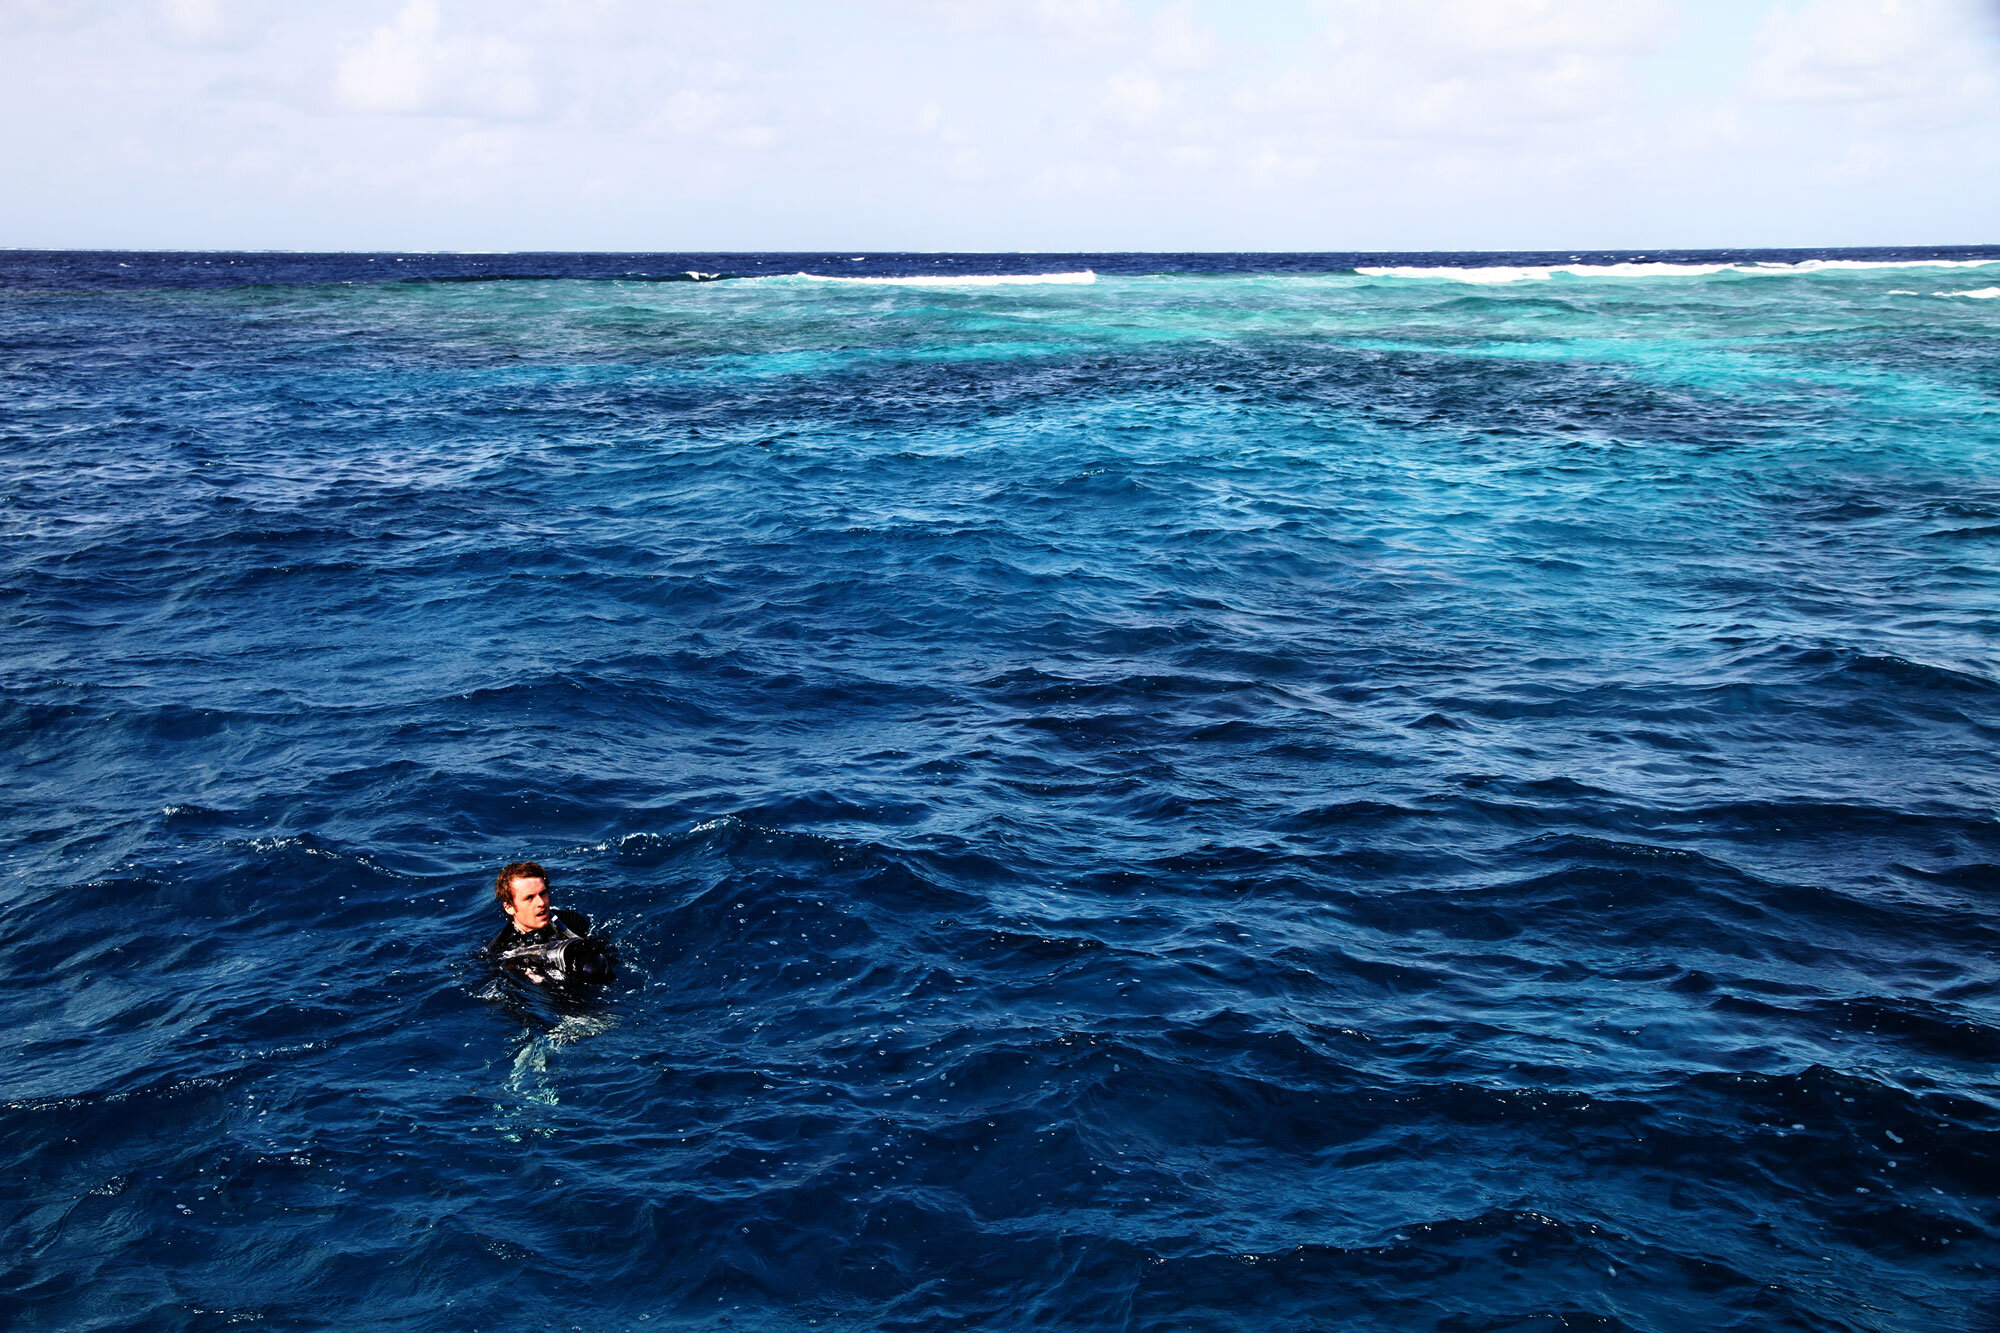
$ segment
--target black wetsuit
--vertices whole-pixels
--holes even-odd
[[[496,959],[515,949],[535,947],[564,939],[588,935],[590,923],[586,914],[569,909],[555,909],[548,924],[538,930],[523,932],[510,919],[485,949],[488,956]]]
[[[581,912],[559,909],[551,913],[550,923],[537,931],[520,931],[510,920],[486,946],[485,956],[501,984],[493,996],[509,1013],[532,1027],[550,1031],[567,1016],[598,1011],[618,965],[616,950],[609,943],[589,934],[591,920]]]

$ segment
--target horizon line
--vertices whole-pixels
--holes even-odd
[[[279,247],[259,248],[112,246],[62,247],[24,245],[0,246],[0,254],[299,255],[478,257],[560,255],[665,255],[822,256],[864,251],[858,258],[910,255],[965,256],[1206,255],[1526,255],[1555,254],[1745,253],[1758,251],[1963,250],[2000,250],[2000,240],[1984,242],[1908,242],[1863,244],[1585,246],[1433,249],[1255,249],[1237,250],[1159,249],[973,250],[874,248],[856,246],[813,249],[721,249],[694,247],[679,249],[588,248],[576,249],[366,249]]]

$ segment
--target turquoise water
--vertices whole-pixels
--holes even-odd
[[[0,922],[0,1004],[16,1037],[0,1080],[9,1324],[27,1329],[297,1327],[1974,1329],[1991,1326],[2000,1184],[1995,960],[2000,720],[2000,258],[1871,255],[1865,267],[1721,258],[1432,257],[0,256],[1,723],[10,764],[0,832],[18,891]],[[626,959],[620,982],[583,1002],[522,991],[482,967],[496,867],[533,856]]]

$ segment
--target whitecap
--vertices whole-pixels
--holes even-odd
[[[1989,299],[2000,298],[2000,286],[1961,292],[1940,292],[1935,294],[1939,296],[1956,297],[1971,299]]]
[[[1559,275],[1580,278],[1702,277],[1726,272],[1754,276],[1774,276],[1833,271],[1948,267],[1953,268],[2000,264],[2000,259],[1825,260],[1811,259],[1791,263],[1773,262],[1701,262],[1629,261],[1617,263],[1464,267],[1434,266],[1376,266],[1356,268],[1356,272],[1364,277],[1433,278],[1477,284],[1499,284],[1523,281],[1546,281]]]
[[[796,279],[825,283],[891,285],[917,287],[976,287],[1042,285],[1088,285],[1096,282],[1097,277],[1093,270],[1076,272],[1032,274],[972,275],[846,276],[828,276],[801,272],[790,276]]]
[[[1967,259],[1844,260],[1827,260],[1813,259],[1801,261],[1794,265],[1779,266],[1804,271],[1812,271],[1824,269],[1839,269],[1856,270],[1893,268],[1949,268],[1978,267],[2000,263],[2000,258],[1973,258]]]
[[[689,831],[689,836],[700,835],[736,825],[741,822],[735,815],[723,815],[694,825]]]
[[[1464,267],[1424,266],[1362,267],[1355,271],[1367,277],[1438,278],[1477,284],[1495,284],[1522,281],[1546,281],[1560,274],[1579,277],[1601,276],[1622,277],[1697,276],[1716,273],[1732,267],[1728,264],[1688,264],[1626,262],[1606,265],[1573,264],[1565,265]]]

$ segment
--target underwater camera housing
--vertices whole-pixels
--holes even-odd
[[[499,962],[525,972],[531,980],[560,983],[579,982],[601,985],[610,983],[616,976],[617,952],[607,943],[592,937],[573,937],[544,944],[511,949],[500,956]]]

